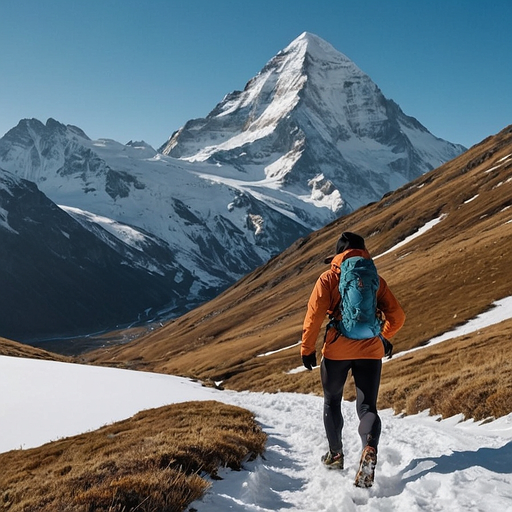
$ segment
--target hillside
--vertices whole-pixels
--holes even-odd
[[[70,358],[44,350],[33,347],[27,345],[3,338],[0,338],[0,356],[23,357],[33,359],[41,359],[67,362],[71,362]]]
[[[14,450],[0,454],[1,472],[2,510],[19,511],[77,511],[115,512],[142,510],[158,510],[162,512],[175,512],[184,510],[187,504],[200,497],[210,485],[209,476],[216,478],[220,468],[228,467],[238,471],[246,460],[255,458],[263,452],[266,438],[250,411],[212,401],[192,401],[185,404],[175,404],[141,412],[129,419],[109,425],[95,431],[59,440],[28,450]]]
[[[393,341],[397,352],[426,344],[431,338],[466,322],[489,308],[494,301],[512,295],[510,260],[512,233],[512,128],[508,127],[495,136],[486,139],[459,157],[390,194],[380,201],[362,208],[301,240],[230,288],[222,295],[133,343],[89,353],[86,360],[98,364],[116,365],[193,377],[222,383],[225,388],[276,391],[319,391],[318,372],[290,374],[284,372],[301,365],[297,346],[262,357],[257,356],[296,344],[300,337],[307,300],[317,277],[326,267],[322,260],[330,254],[341,231],[350,230],[365,235],[369,249],[376,259],[379,271],[387,280],[407,313],[406,325]],[[512,394],[510,358],[505,357],[512,347],[512,319],[468,336],[386,363],[381,391],[381,405],[412,412],[430,407],[445,414],[461,411],[462,403],[468,404],[466,414],[481,417],[504,414],[510,407]],[[433,227],[404,246],[383,254],[431,222]]]

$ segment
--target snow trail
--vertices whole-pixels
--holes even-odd
[[[353,403],[343,401],[345,467],[344,471],[328,470],[321,465],[320,458],[327,449],[322,422],[323,399],[317,396],[288,393],[270,394],[246,393],[229,393],[229,403],[253,410],[269,436],[265,459],[247,463],[245,472],[225,474],[226,480],[216,482],[203,498],[191,505],[200,512],[284,511],[289,510],[303,511],[352,512],[409,510],[414,511],[491,511],[512,509],[512,414],[484,426],[472,421],[460,422],[460,416],[441,421],[426,414],[405,417],[397,416],[390,410],[381,411],[383,426],[375,484],[371,489],[357,489],[353,484],[362,445],[357,432],[358,421]]]
[[[0,356],[0,451],[33,446],[65,436],[78,434],[130,416],[141,409],[190,400],[216,400],[252,410],[269,438],[264,457],[245,464],[243,472],[220,471],[224,480],[216,481],[202,499],[190,505],[199,512],[252,511],[356,512],[419,511],[490,512],[512,510],[512,413],[491,423],[461,422],[460,416],[441,421],[425,413],[408,417],[395,416],[391,410],[380,411],[383,426],[375,484],[371,489],[357,489],[353,483],[361,449],[354,403],[343,401],[345,471],[329,471],[322,466],[320,458],[327,448],[322,420],[323,399],[319,396],[290,393],[264,393],[224,391],[201,387],[199,383],[168,375]]]

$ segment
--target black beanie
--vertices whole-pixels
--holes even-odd
[[[363,237],[357,234],[349,232],[343,232],[336,245],[336,254],[341,253],[350,248],[353,249],[365,249],[365,243]]]

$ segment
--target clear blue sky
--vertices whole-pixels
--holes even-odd
[[[414,116],[435,135],[468,147],[512,124],[512,2],[508,0],[386,0],[2,0],[0,8],[0,137],[24,118],[37,118],[44,122],[51,116],[62,123],[80,126],[91,138],[111,138],[123,143],[133,140],[144,140],[156,148],[189,119],[206,116],[227,93],[241,88],[280,50],[306,30],[318,35],[354,61],[381,89],[386,97],[395,100],[408,115]]]

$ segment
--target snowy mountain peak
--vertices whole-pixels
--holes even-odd
[[[347,56],[337,50],[328,42],[316,35],[309,32],[304,32],[288,45],[282,52],[287,53],[295,52],[299,55],[305,56],[306,54],[312,57],[326,61],[344,61],[356,66]]]
[[[227,95],[214,109],[205,120],[199,119],[190,121],[172,137],[160,150],[164,154],[186,159],[192,161],[205,161],[216,153],[236,149],[271,135],[277,127],[307,95],[304,90],[308,80],[320,81],[325,78],[322,68],[342,67],[346,76],[356,75],[360,76],[361,72],[354,63],[321,38],[308,32],[304,33],[273,57],[259,73],[249,81],[243,91],[235,91]],[[199,136],[194,144],[184,145],[182,140],[188,137],[192,131]],[[208,131],[213,131],[204,141],[197,130]],[[228,128],[220,134],[214,133],[220,126]]]
[[[465,148],[437,138],[415,119],[405,115],[396,103],[385,98],[377,85],[348,58],[318,36],[305,31],[284,49],[277,53],[254,78],[249,81],[243,91],[229,93],[205,118],[190,120],[160,148],[161,153],[193,162],[205,162],[213,164],[211,173],[225,177],[235,177],[244,182],[257,182],[259,186],[271,186],[300,196],[306,201],[331,211],[331,218],[351,211],[369,202],[377,200],[383,195],[460,154]]]

